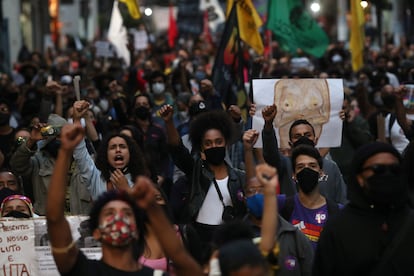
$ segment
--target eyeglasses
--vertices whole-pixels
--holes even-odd
[[[371,170],[376,174],[383,174],[387,172],[390,172],[394,174],[399,174],[401,170],[400,164],[389,164],[391,165],[375,164],[377,165],[368,166],[362,169],[361,171]]]

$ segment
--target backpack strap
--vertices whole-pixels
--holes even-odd
[[[290,219],[292,215],[294,208],[294,196],[288,196],[290,197],[286,197],[285,204],[281,210],[280,209],[280,214],[286,221],[290,222]]]

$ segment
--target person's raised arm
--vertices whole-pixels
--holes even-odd
[[[81,124],[74,124],[72,125],[66,125],[62,128],[61,135],[61,144],[55,164],[49,187],[47,200],[46,211],[47,226],[49,238],[51,243],[52,253],[57,267],[60,273],[68,272],[74,265],[77,257],[78,251],[72,236],[69,224],[65,217],[64,212],[65,204],[67,176],[72,156],[73,151],[76,146],[84,137],[84,132]]]
[[[75,101],[73,105],[73,118],[74,122],[79,122],[83,117],[85,121],[85,125],[86,135],[92,143],[99,141],[99,136],[97,131],[93,123],[92,119],[89,115],[88,112],[90,104],[86,101],[85,100],[81,100],[79,101]]]
[[[264,127],[262,132],[263,150],[263,155],[265,162],[272,166],[276,167],[278,171],[282,171],[281,164],[281,160],[279,151],[278,147],[278,143],[274,129],[273,124],[274,119],[277,113],[277,109],[276,105],[265,106],[262,111],[262,115],[264,120]]]
[[[253,146],[257,141],[259,134],[257,131],[258,130],[250,129],[246,131],[245,131],[242,138],[243,142],[244,154],[245,168],[246,176],[246,180],[248,180],[255,176],[255,164],[253,152]]]
[[[150,179],[143,176],[138,176],[131,193],[132,197],[135,199],[138,206],[146,211],[152,228],[166,255],[174,264],[174,268],[177,275],[203,275],[201,268],[191,256],[186,251],[182,243],[177,236],[175,229],[166,216],[161,206],[156,203],[155,198],[156,190]]]
[[[395,107],[396,117],[398,122],[406,135],[410,133],[411,129],[410,120],[407,119],[406,114],[407,113],[403,103],[403,99],[405,92],[406,94],[407,89],[405,86],[401,86],[397,88],[396,87],[394,93],[396,97]]]
[[[181,139],[179,134],[173,123],[173,115],[174,111],[172,106],[170,105],[165,105],[160,108],[159,113],[165,123],[167,136],[167,142],[168,144],[173,146],[177,146],[181,143]]]
[[[273,249],[276,242],[276,237],[278,216],[277,205],[277,201],[276,190],[279,183],[277,171],[274,167],[269,166],[267,163],[256,165],[256,177],[264,186],[264,204],[262,220],[260,248],[262,252],[271,253],[269,252]]]

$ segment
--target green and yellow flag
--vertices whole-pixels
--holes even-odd
[[[363,10],[360,4],[360,0],[351,0],[351,21],[350,44],[350,48],[352,59],[352,67],[354,71],[357,71],[363,67],[363,55],[365,35],[364,28],[364,23],[365,23]]]
[[[263,25],[263,23],[253,4],[251,0],[228,0],[227,3],[226,17],[228,18],[234,4],[237,8],[238,26],[241,40],[243,41],[255,50],[259,55],[263,54],[264,49],[263,42],[261,36],[259,32],[259,28]]]

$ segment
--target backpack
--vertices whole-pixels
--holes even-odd
[[[290,222],[291,217],[295,206],[294,205],[294,196],[290,196],[286,198],[286,199],[284,207],[280,210],[280,214],[286,221]],[[340,209],[337,203],[327,198],[326,199],[328,216],[331,217],[337,214],[340,210]]]

